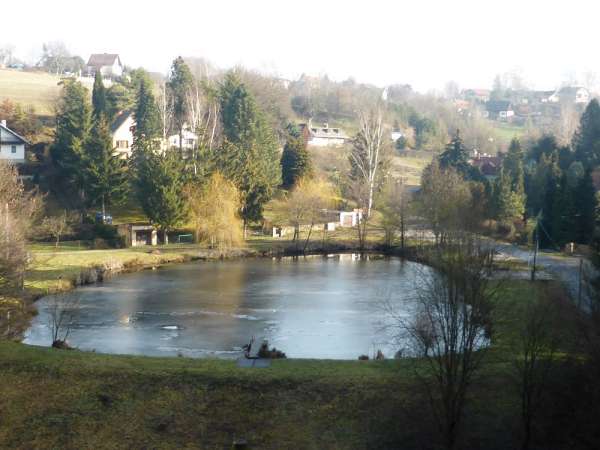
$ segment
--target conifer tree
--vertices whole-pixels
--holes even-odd
[[[514,190],[512,180],[511,174],[503,169],[502,168],[499,177],[497,178],[494,193],[495,214],[497,219],[505,223],[511,222],[522,217],[524,212],[525,204],[525,200],[524,193]]]
[[[312,166],[309,152],[308,151],[306,141],[299,131],[294,127],[288,127],[288,136],[281,158],[282,180],[282,186],[287,189],[293,187],[298,180],[308,175],[312,172]]]
[[[105,89],[100,71],[96,71],[93,88],[92,95],[92,100],[93,116],[96,120],[102,115],[107,115],[107,106],[106,89]]]
[[[63,87],[57,110],[55,140],[51,148],[52,158],[60,170],[61,178],[73,186],[78,193],[78,202],[82,208],[85,196],[84,187],[84,145],[88,138],[91,125],[91,108],[87,89],[79,82],[72,80],[62,81]]]
[[[465,148],[458,129],[457,129],[456,133],[449,144],[447,145],[445,151],[439,156],[440,168],[445,169],[451,167],[461,174],[465,177],[469,174],[470,166],[468,161],[469,157],[467,149]]]
[[[184,191],[184,168],[180,156],[172,152],[161,154],[150,151],[144,151],[139,154],[136,162],[137,166],[135,182],[138,199],[145,213],[153,224],[159,227],[163,233],[164,243],[168,244],[168,232],[185,218],[186,214]]]
[[[102,214],[106,215],[106,206],[117,204],[123,201],[127,193],[128,187],[126,164],[114,151],[112,144],[112,138],[106,117],[102,114],[94,121],[94,125],[85,146],[85,183],[90,205],[102,208]]]
[[[596,98],[590,101],[581,117],[579,128],[574,136],[572,146],[575,153],[575,159],[583,163],[585,168],[588,169],[600,163],[600,105]]]
[[[220,97],[224,139],[223,147],[216,157],[216,162],[219,169],[225,176],[235,183],[240,192],[242,201],[242,216],[245,232],[249,221],[258,220],[262,217],[263,204],[270,199],[275,189],[281,183],[281,169],[277,146],[277,142],[262,113],[257,106],[253,97],[235,74],[230,72],[226,76],[221,88]]]
[[[507,153],[503,161],[503,168],[505,173],[509,176],[511,183],[511,190],[518,193],[523,194],[524,190],[524,176],[523,163],[524,153],[522,150],[519,140],[514,138],[511,142]]]
[[[587,170],[584,175],[580,180],[574,191],[574,196],[573,203],[576,216],[574,236],[575,243],[588,244],[592,241],[596,222],[596,215],[597,201],[595,193],[595,189],[592,178],[591,171]]]
[[[189,108],[188,103],[188,96],[194,80],[193,76],[189,68],[180,55],[173,61],[167,85],[170,93],[175,126],[179,134],[180,153],[183,151],[183,132],[184,126],[188,117]]]

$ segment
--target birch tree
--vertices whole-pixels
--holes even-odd
[[[374,195],[380,183],[384,170],[385,165],[388,161],[387,144],[385,137],[385,128],[383,122],[383,114],[381,108],[377,107],[366,112],[364,111],[359,112],[359,131],[353,142],[353,146],[350,153],[351,173],[351,178],[358,184],[364,185],[366,194],[366,218],[370,216],[373,205]]]

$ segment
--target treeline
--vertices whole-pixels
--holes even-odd
[[[502,159],[500,170],[494,180],[486,179],[477,168],[469,164],[469,154],[458,132],[437,160],[425,170],[422,181],[423,197],[433,203],[422,210],[434,227],[434,231],[442,236],[444,228],[453,227],[451,222],[439,223],[444,211],[462,222],[467,219],[481,228],[482,224],[494,225],[494,230],[506,236],[515,236],[522,242],[538,240],[542,247],[561,249],[568,243],[588,245],[592,244],[597,218],[596,209],[598,203],[593,179],[594,171],[600,163],[600,106],[596,100],[592,100],[582,116],[579,127],[570,145],[561,147],[553,135],[544,135],[524,149],[518,139],[513,139],[506,153],[501,155]]]
[[[105,88],[98,74],[95,80],[91,101],[85,87],[76,80],[65,80],[58,108],[56,135],[51,152],[57,171],[56,181],[70,194],[70,200],[83,215],[88,208],[101,208],[104,215],[108,207],[120,204],[131,198],[140,205],[151,222],[164,232],[164,242],[168,241],[168,232],[189,218],[198,223],[202,223],[200,215],[204,214],[204,222],[215,223],[217,228],[232,225],[207,216],[210,207],[200,211],[194,206],[198,203],[206,204],[220,188],[230,194],[229,199],[214,195],[214,201],[240,205],[236,209],[244,235],[248,224],[262,219],[263,208],[280,185],[290,188],[309,171],[309,160],[305,142],[298,129],[290,125],[286,130],[287,141],[282,158],[276,131],[237,71],[228,72],[219,83],[196,78],[182,58],[177,58],[164,85],[158,89],[148,74],[140,70],[134,72],[128,81]],[[131,106],[134,120],[132,153],[129,159],[121,158],[113,149],[110,127],[115,115],[126,106]],[[187,129],[198,135],[198,144],[191,149],[184,148],[182,136]],[[180,137],[178,148],[171,148],[165,138],[176,132]]]

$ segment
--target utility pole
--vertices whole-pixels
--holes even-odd
[[[581,308],[582,296],[582,285],[583,265],[583,258],[580,259],[579,270],[578,291],[578,308]]]
[[[533,265],[531,275],[531,281],[535,281],[537,255],[539,247],[539,235],[538,226],[536,223],[536,227],[534,231],[535,240],[534,249]]]

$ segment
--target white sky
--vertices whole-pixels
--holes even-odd
[[[518,69],[530,84],[539,89],[551,89],[575,75],[581,78],[588,71],[600,73],[600,4],[594,0],[410,0],[296,0],[171,0],[163,1],[137,0],[3,0],[0,43],[14,43],[19,57],[31,60],[38,54],[44,41],[62,40],[73,53],[79,54],[86,60],[92,52],[117,52],[126,65],[144,67],[153,71],[166,72],[172,59],[178,55],[205,57],[222,68],[239,64],[296,79],[302,72],[314,75],[325,73],[338,80],[352,76],[358,81],[378,84],[409,83],[419,90],[442,89],[447,80],[456,80],[461,87],[491,87],[495,74]]]

